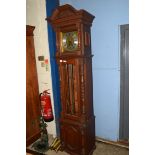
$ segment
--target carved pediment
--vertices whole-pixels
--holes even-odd
[[[61,6],[58,6],[54,11],[50,17],[46,18],[46,19],[53,27],[55,29],[61,26],[73,24],[77,22],[81,22],[80,21],[91,26],[91,24],[94,18],[95,17],[86,11],[81,9],[80,10],[76,10],[75,8],[68,4],[65,5]]]
[[[54,12],[51,18],[53,20],[59,19],[60,18],[64,18],[69,16],[76,15],[77,10],[72,7],[71,5],[67,4],[62,6],[57,8]]]

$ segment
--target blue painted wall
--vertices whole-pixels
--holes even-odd
[[[59,80],[58,68],[55,58],[54,58],[56,50],[56,38],[55,33],[53,29],[49,23],[48,24],[48,39],[49,45],[50,57],[51,71],[52,83],[53,89],[54,105],[55,114],[56,128],[57,135],[58,137],[60,133],[59,132],[59,122],[61,106],[60,105],[60,93],[59,86],[59,82],[58,78]],[[47,17],[51,16],[51,15],[55,8],[59,6],[59,1],[57,0],[46,0],[46,13]]]
[[[116,141],[119,136],[119,120],[120,98],[120,54],[119,25],[125,24],[129,24],[129,0],[78,0],[80,1],[74,0],[60,0],[60,5],[68,3],[72,5],[78,9],[85,9],[91,13],[96,17],[93,23],[92,30],[92,51],[94,55],[93,60],[93,76],[94,98],[94,109],[96,117],[96,136],[98,136],[110,140]]]

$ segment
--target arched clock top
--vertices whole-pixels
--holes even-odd
[[[63,24],[69,25],[67,24],[71,23],[75,23],[73,24],[80,22],[82,22],[86,24],[91,25],[92,22],[95,17],[96,16],[94,16],[86,11],[86,10],[81,9],[79,10],[75,9],[75,8],[68,4],[65,5],[57,7],[51,16],[47,18],[48,22],[50,22],[53,26],[54,27],[58,27],[56,26],[60,27],[62,23]],[[67,20],[70,23],[66,23]]]

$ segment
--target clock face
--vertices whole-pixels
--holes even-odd
[[[78,49],[78,32],[77,31],[73,31],[71,32],[63,32],[62,35],[62,45],[63,51],[74,51]]]

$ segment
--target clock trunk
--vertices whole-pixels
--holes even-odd
[[[92,67],[92,63],[91,42],[91,35],[90,30],[94,16],[84,10],[78,10],[67,4],[66,5],[58,7],[51,16],[47,19],[54,29],[56,33],[56,56],[55,56],[59,69],[60,81],[61,103],[62,108],[60,122],[60,136],[62,145],[66,152],[75,155],[87,155],[91,154],[95,148],[95,119],[93,107],[93,100]]]

